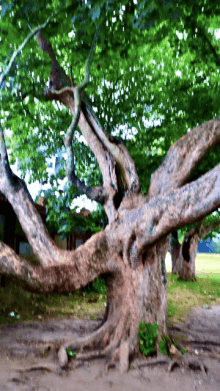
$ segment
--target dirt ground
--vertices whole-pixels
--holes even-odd
[[[169,330],[171,335],[183,346],[187,347],[188,353],[181,357],[196,360],[205,365],[205,371],[201,371],[196,365],[190,367],[182,365],[175,367],[172,372],[168,372],[168,363],[154,364],[150,358],[151,364],[144,367],[136,368],[131,363],[131,368],[127,374],[121,375],[116,368],[111,368],[106,373],[104,360],[95,360],[88,363],[82,363],[76,368],[76,361],[71,360],[69,370],[58,373],[57,350],[61,343],[75,336],[84,335],[92,331],[98,326],[100,319],[95,321],[70,319],[52,320],[41,322],[26,322],[15,325],[5,325],[0,328],[0,391],[58,391],[62,390],[69,391],[81,391],[116,390],[145,391],[149,389],[153,391],[161,390],[166,391],[177,390],[192,391],[190,390],[210,391],[220,390],[220,306],[213,306],[209,308],[198,308],[194,309],[184,323],[175,325]],[[45,370],[46,365],[51,371]]]

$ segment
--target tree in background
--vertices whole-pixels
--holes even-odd
[[[128,369],[129,357],[138,352],[138,332],[140,322],[158,323],[158,338],[167,333],[166,323],[167,313],[165,260],[170,233],[185,226],[199,221],[220,207],[219,186],[220,181],[218,161],[213,159],[206,172],[192,176],[201,161],[206,162],[212,153],[217,156],[220,137],[219,103],[217,94],[219,65],[218,48],[212,49],[216,41],[213,29],[220,12],[218,5],[204,5],[202,1],[191,4],[142,0],[138,5],[130,1],[118,2],[103,0],[82,2],[55,1],[46,5],[42,1],[2,3],[1,41],[2,45],[0,64],[3,70],[0,81],[1,88],[2,119],[0,145],[0,190],[11,203],[32,248],[39,261],[39,265],[32,265],[20,257],[6,244],[0,243],[0,272],[19,278],[27,289],[38,292],[70,292],[83,287],[100,275],[104,276],[107,288],[107,304],[104,323],[91,335],[71,341],[60,348],[59,357],[61,367],[67,364],[66,348],[77,350],[85,348],[90,350],[78,353],[79,358],[106,356],[112,361],[119,359],[121,372]],[[46,161],[64,142],[67,154],[66,167],[59,173],[59,178],[69,178],[66,186],[59,194],[58,203],[62,204],[67,192],[69,197],[82,194],[102,205],[108,218],[108,225],[75,251],[65,251],[55,245],[35,208],[24,181],[12,172],[10,165],[18,156],[24,176],[29,169],[32,180],[49,180],[46,170]],[[10,137],[4,138],[3,128],[11,131]],[[60,210],[60,218],[65,218],[65,204]],[[11,151],[9,162],[6,144]],[[30,40],[36,33],[38,40]],[[79,129],[84,138],[80,139]]]
[[[196,281],[195,271],[195,267],[196,253],[197,255],[199,241],[203,238],[205,238],[212,233],[212,236],[219,231],[220,223],[219,212],[217,212],[200,221],[188,230],[183,229],[183,234],[184,236],[181,244],[179,243],[177,230],[171,233],[170,246],[171,251],[172,271],[173,274],[179,274],[179,279],[183,280],[192,281]]]

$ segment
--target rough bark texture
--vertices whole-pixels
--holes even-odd
[[[189,132],[171,147],[163,164],[151,177],[151,184],[147,197],[142,195],[134,162],[123,144],[114,143],[104,131],[93,111],[82,88],[74,87],[59,65],[50,45],[39,32],[38,37],[40,48],[48,53],[53,63],[49,89],[44,93],[47,99],[58,100],[67,106],[73,115],[73,121],[64,140],[67,150],[67,176],[71,183],[91,198],[103,204],[109,219],[109,225],[101,232],[95,235],[73,252],[59,249],[51,238],[38,213],[23,181],[13,174],[9,165],[3,132],[0,125],[0,190],[10,202],[20,222],[34,253],[38,257],[40,265],[33,266],[19,256],[5,243],[0,242],[0,273],[17,276],[24,284],[27,289],[38,292],[69,292],[83,287],[100,275],[105,276],[107,287],[107,307],[104,324],[90,336],[71,341],[61,348],[59,355],[60,365],[65,366],[67,362],[65,347],[71,347],[80,351],[79,357],[106,355],[115,360],[126,354],[127,358],[139,350],[138,337],[139,322],[143,321],[148,323],[157,322],[159,326],[159,337],[166,332],[166,290],[165,257],[168,246],[169,234],[179,228],[199,220],[220,207],[220,164],[193,183],[186,184],[192,171],[209,149],[220,141],[220,119],[215,119]],[[103,186],[96,188],[89,188],[75,176],[73,153],[71,146],[71,133],[77,122],[82,133],[98,161],[103,177]],[[128,364],[120,362],[121,368],[127,368]],[[83,348],[95,350],[92,352],[83,352]]]
[[[198,234],[195,229],[191,229],[185,236],[181,245],[180,251],[180,255],[179,260],[180,260],[179,279],[181,280],[194,281],[196,280],[195,271],[195,260],[198,247],[198,245],[200,238]]]

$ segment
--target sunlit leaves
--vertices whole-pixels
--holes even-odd
[[[146,193],[150,182],[150,177],[160,164],[170,146],[190,129],[201,123],[219,115],[219,67],[220,49],[213,30],[219,25],[219,5],[215,2],[191,1],[191,2],[167,0],[143,0],[136,2],[127,0],[116,2],[112,0],[85,1],[55,0],[49,3],[34,1],[9,2],[3,1],[0,34],[1,51],[0,56],[0,70],[7,63],[13,51],[20,45],[32,28],[41,23],[54,11],[58,11],[57,15],[53,17],[44,32],[45,37],[49,40],[58,61],[68,75],[72,72],[73,83],[80,83],[84,77],[85,65],[90,49],[97,24],[101,24],[101,30],[91,67],[91,82],[87,88],[95,109],[108,134],[124,141],[135,161],[140,178],[142,190]],[[11,138],[6,141],[11,149],[11,162],[17,157],[24,175],[28,170],[31,180],[48,180],[47,168],[47,159],[53,156],[63,145],[63,138],[72,118],[65,107],[45,100],[44,92],[47,87],[51,69],[51,61],[47,53],[40,50],[36,39],[31,39],[11,70],[0,98],[1,112],[4,128],[12,130]],[[76,175],[89,186],[102,185],[101,173],[93,154],[76,134],[73,145]],[[207,159],[206,164],[199,167],[198,176],[209,169],[210,163]],[[64,177],[65,163],[59,176]],[[63,203],[71,201],[59,196]],[[51,192],[46,195],[55,201]],[[51,189],[55,191],[56,185],[52,184]],[[213,159],[217,159],[217,154],[213,154]]]

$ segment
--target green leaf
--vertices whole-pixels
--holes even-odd
[[[165,341],[161,339],[159,342],[159,350],[160,354],[163,354],[164,355],[168,353],[168,351],[166,341]]]
[[[72,349],[66,349],[67,354],[69,357],[76,358],[76,353],[71,350]]]

